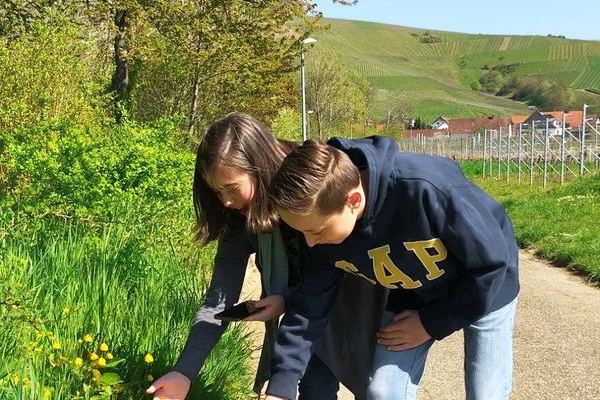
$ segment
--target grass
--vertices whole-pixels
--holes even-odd
[[[562,81],[570,88],[584,90],[600,90],[600,42],[564,39],[555,37],[529,36],[479,35],[428,30],[431,34],[439,38],[439,43],[421,43],[418,37],[426,31],[420,29],[360,21],[326,19],[331,28],[316,35],[320,44],[312,51],[323,51],[334,52],[347,65],[360,71],[372,81],[380,99],[375,101],[374,112],[379,119],[383,114],[383,98],[388,93],[400,94],[412,101],[417,115],[429,122],[441,115],[452,117],[483,115],[522,115],[530,113],[528,107],[522,103],[485,94],[471,90],[469,85],[483,74],[483,65],[518,64],[518,72],[523,75]],[[591,94],[585,96],[576,91],[579,100],[594,104],[600,104],[600,96]]]
[[[116,222],[91,225],[73,221],[37,220],[18,232],[12,227],[0,242],[0,393],[0,399],[146,399],[144,391],[152,377],[157,378],[169,370],[177,358],[189,331],[191,320],[201,301],[209,279],[215,247],[198,252],[191,243],[187,224],[179,224],[182,220],[142,219],[132,210],[125,209],[116,213]],[[246,335],[239,326],[228,331],[210,357],[196,385],[192,399],[235,400],[247,398],[251,377],[246,365],[250,350]],[[104,367],[92,359],[92,352],[108,362]],[[148,363],[143,358],[150,353],[155,361]],[[109,351],[100,350],[101,343],[106,343]],[[82,366],[76,364],[76,357],[82,358]],[[87,334],[90,342],[83,340]]]
[[[504,178],[481,178],[481,162],[467,162],[462,164],[464,172],[477,184],[497,199],[505,207],[513,222],[517,239],[521,247],[534,247],[539,255],[559,265],[563,265],[582,273],[595,282],[600,282],[600,232],[597,228],[600,224],[600,174],[590,175],[573,179],[563,186],[553,184],[544,190],[538,182],[533,187],[527,183],[519,185],[514,182],[507,184]]]

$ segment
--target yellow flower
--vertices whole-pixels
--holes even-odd
[[[43,395],[44,400],[50,400],[52,397],[52,389],[45,387],[44,386]]]
[[[83,359],[81,357],[77,357],[76,359],[75,357],[74,364],[77,366],[81,366],[83,363]]]
[[[103,342],[100,346],[100,350],[105,352],[109,350],[107,343]]]
[[[83,338],[84,341],[90,343],[93,341],[93,337],[88,333],[89,334],[86,334]]]
[[[13,383],[13,384],[17,385],[18,384],[20,380],[20,376],[19,374],[15,372],[10,374],[10,379]]]
[[[148,379],[146,380],[150,382],[154,381],[154,379],[152,375],[147,375],[146,379]]]
[[[152,363],[154,360],[154,359],[151,353],[147,353],[144,358],[144,361],[148,364]]]
[[[113,358],[113,354],[109,352],[107,354],[106,352],[106,357],[108,360],[112,360]]]
[[[103,367],[107,366],[106,365],[106,359],[102,357],[100,357],[97,362],[98,366]]]
[[[37,331],[36,333],[36,337],[39,338],[41,338],[45,336],[45,333],[42,331]]]
[[[71,308],[69,307],[64,307],[63,309],[63,313],[65,314],[69,314],[71,312]]]
[[[99,370],[95,369],[92,369],[92,373],[94,380],[100,380],[102,376],[102,375]]]
[[[90,360],[94,361],[99,359],[98,355],[96,353],[92,352],[89,356]]]
[[[61,346],[59,342],[53,342],[52,344],[52,348],[56,350],[62,349],[61,348]]]

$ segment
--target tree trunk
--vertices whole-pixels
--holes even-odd
[[[192,94],[192,98],[189,115],[188,116],[188,126],[189,124],[188,133],[190,138],[192,137],[196,129],[197,115],[198,100],[199,94],[200,81],[199,62],[198,62],[194,78]]]
[[[112,91],[115,92],[115,106],[117,122],[121,122],[124,116],[120,107],[122,101],[127,98],[129,86],[129,66],[127,58],[127,30],[129,26],[129,16],[127,10],[117,10],[115,13],[114,22],[118,30],[114,40],[114,48],[115,70],[112,78],[111,87]]]
[[[196,129],[197,121],[197,115],[198,101],[200,85],[200,69],[201,67],[200,54],[202,47],[202,32],[197,34],[196,53],[197,58],[195,71],[193,79],[192,90],[192,96],[189,115],[188,116],[188,134],[191,139]]]

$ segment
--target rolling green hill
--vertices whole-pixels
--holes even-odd
[[[358,70],[370,79],[377,89],[374,107],[375,116],[381,117],[383,104],[388,93],[397,93],[410,99],[417,115],[430,122],[441,114],[450,117],[466,116],[527,114],[529,110],[526,104],[472,90],[469,86],[485,72],[482,67],[514,64],[518,75],[561,81],[576,92],[578,100],[600,105],[600,94],[600,42],[572,40],[557,37],[480,35],[427,30],[369,22],[332,19],[325,19],[330,28],[315,34],[320,51],[334,52],[347,66]]]

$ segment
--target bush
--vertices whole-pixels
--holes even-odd
[[[278,114],[271,124],[272,133],[278,138],[293,141],[302,141],[302,130],[301,115],[294,110],[288,107],[283,107],[278,113]]]
[[[494,70],[490,70],[480,77],[479,82],[483,91],[494,94],[499,90],[503,83],[503,78],[501,73]]]
[[[105,218],[109,217],[111,205],[120,199],[137,199],[148,212],[160,202],[162,207],[176,203],[189,202],[193,167],[193,154],[186,152],[178,151],[173,139],[175,128],[167,122],[155,128],[142,128],[131,124],[105,129],[82,128],[68,124],[50,124],[22,130],[10,134],[0,132],[0,153],[6,161],[0,183],[0,207],[10,210],[14,215],[22,213],[29,216],[54,215],[87,218],[93,217]]]

